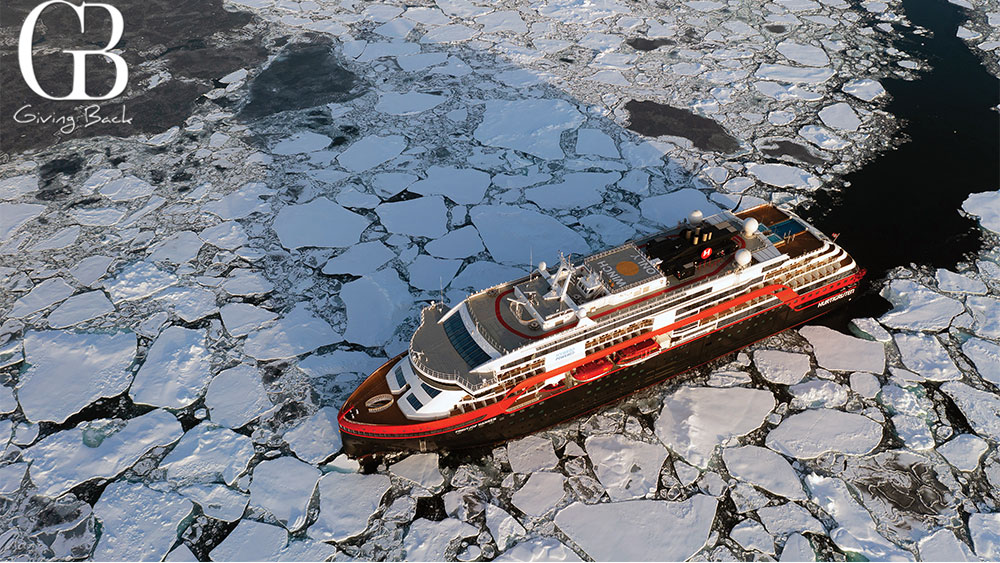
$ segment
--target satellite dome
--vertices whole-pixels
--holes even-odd
[[[693,225],[697,225],[701,223],[703,216],[702,210],[695,210],[690,213],[689,218],[689,222]]]
[[[744,267],[751,263],[752,256],[751,252],[745,249],[741,249],[735,253],[735,261],[740,267]]]
[[[743,224],[743,232],[745,236],[750,236],[756,233],[759,227],[759,223],[756,219],[751,217],[746,220]]]

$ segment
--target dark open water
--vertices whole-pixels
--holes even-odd
[[[964,9],[942,0],[903,0],[905,14],[912,23],[932,31],[923,37],[897,26],[900,36],[893,44],[898,49],[930,64],[931,69],[920,72],[918,80],[885,79],[881,82],[892,98],[886,109],[903,122],[895,140],[903,143],[880,155],[856,172],[846,176],[847,187],[820,193],[811,207],[801,210],[802,215],[826,233],[841,233],[838,240],[869,273],[865,295],[823,320],[823,324],[843,330],[851,317],[878,316],[889,309],[889,304],[877,295],[881,278],[894,267],[914,264],[949,268],[977,253],[983,242],[977,223],[957,213],[969,193],[997,190],[1000,185],[1000,114],[994,109],[1000,102],[1000,80],[988,73],[982,63],[956,35],[957,27],[967,19]]]

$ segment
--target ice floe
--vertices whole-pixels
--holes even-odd
[[[487,503],[485,509],[485,519],[487,527],[491,534],[498,549],[502,552],[506,550],[516,541],[524,536],[526,530],[514,517],[502,509],[491,503]]]
[[[807,355],[777,350],[756,350],[753,355],[754,363],[761,375],[769,382],[786,385],[792,385],[800,382],[810,369],[810,360]]]
[[[104,282],[103,286],[106,290],[115,304],[119,304],[125,301],[138,300],[152,295],[178,282],[176,276],[159,268],[150,262],[143,261],[131,264],[119,272],[112,278]]]
[[[433,195],[391,203],[384,203],[378,206],[375,211],[383,225],[391,232],[414,236],[420,236],[432,238],[440,237],[447,233],[447,209],[441,196]]]
[[[364,138],[352,144],[337,157],[339,164],[348,171],[356,173],[371,169],[396,157],[405,150],[408,144],[406,138],[400,135],[389,135],[384,137],[373,135]]]
[[[847,93],[862,100],[870,102],[887,93],[878,81],[873,79],[853,79],[848,81],[842,86],[842,90]]]
[[[555,518],[556,526],[595,560],[640,561],[662,560],[682,561],[699,551],[707,543],[716,512],[717,502],[713,497],[700,494],[681,502],[638,500],[615,503],[589,505],[574,503],[559,512]]]
[[[77,325],[86,321],[100,317],[116,310],[103,291],[96,290],[75,295],[66,300],[50,313],[47,318],[50,327],[58,329],[67,328]]]
[[[809,541],[806,537],[801,534],[796,532],[789,536],[785,543],[778,561],[787,562],[803,561],[807,562],[816,561],[816,554]]]
[[[935,532],[926,536],[919,541],[918,552],[922,561],[977,561],[969,547],[957,539],[953,531],[948,529],[940,529]]]
[[[361,234],[369,225],[370,221],[364,217],[347,210],[324,197],[319,197],[305,204],[285,206],[279,211],[274,221],[274,229],[283,247],[291,250],[306,247],[346,247],[358,242]]]
[[[253,477],[250,487],[250,505],[264,508],[276,517],[280,523],[293,532],[305,525],[308,506],[321,474],[318,469],[293,457],[286,456],[260,462],[253,470]]]
[[[706,217],[721,210],[714,204],[709,202],[703,193],[690,187],[678,191],[642,199],[639,205],[643,216],[664,228],[669,228],[675,226],[679,220],[685,219],[692,209],[700,209]]]
[[[868,341],[844,335],[827,327],[817,326],[807,326],[799,329],[800,334],[806,338],[813,347],[817,363],[824,368],[835,371],[863,371],[871,373],[880,374],[885,370],[885,352],[883,343],[875,341]]]
[[[903,363],[907,368],[932,381],[943,381],[961,379],[962,375],[951,359],[947,351],[934,335],[898,333],[893,336],[901,355]]]
[[[806,500],[806,495],[797,475],[785,458],[771,450],[757,446],[750,445],[741,447],[725,448],[722,452],[722,457],[726,467],[732,476],[780,496],[795,500]]]
[[[9,240],[18,230],[22,226],[43,213],[45,209],[44,205],[21,203],[0,203],[0,243]]]
[[[324,540],[342,541],[362,533],[368,526],[369,519],[378,508],[384,495],[391,487],[390,479],[384,475],[365,475],[333,471],[323,476],[318,483],[320,512],[315,523],[307,529],[311,537]]]
[[[465,169],[453,167],[432,166],[427,169],[426,178],[410,185],[408,189],[412,192],[424,195],[442,195],[454,202],[460,204],[476,204],[482,200],[491,182],[490,174],[474,169]]]
[[[994,393],[978,390],[958,381],[952,381],[941,384],[941,390],[951,397],[977,434],[996,441],[1000,439],[1000,398]]]
[[[210,419],[217,424],[231,428],[240,428],[257,417],[272,406],[262,382],[260,372],[252,366],[242,364],[218,373],[209,384],[205,396],[205,404],[208,409]]]
[[[211,357],[206,347],[207,336],[206,331],[185,328],[178,326],[171,326],[161,332],[147,352],[145,360],[137,373],[129,391],[130,395],[136,403],[169,408],[181,408],[194,402],[201,396],[211,377]]]
[[[509,442],[507,446],[507,456],[512,469],[516,473],[529,474],[538,471],[554,470],[559,461],[554,451],[552,440],[544,436],[531,435],[521,439]]]
[[[814,409],[794,414],[785,419],[774,429],[767,434],[766,446],[780,453],[802,459],[816,458],[826,452],[838,452],[850,455],[864,455],[875,449],[882,440],[883,429],[878,423],[862,415],[830,409]]]
[[[328,275],[349,274],[361,276],[372,273],[397,255],[379,241],[370,241],[351,246],[346,251],[327,261],[322,270],[323,273]]]
[[[382,346],[389,340],[402,322],[408,316],[412,301],[407,285],[401,281],[395,270],[387,268],[345,284],[341,287],[340,298],[345,302],[348,319],[348,325],[343,337],[348,341],[367,346]]]
[[[976,337],[972,337],[963,344],[961,349],[972,361],[975,365],[980,376],[995,385],[1000,386],[1000,345]]]
[[[565,495],[564,487],[565,479],[561,474],[546,472],[536,472],[531,475],[521,488],[512,495],[511,500],[512,504],[520,510],[531,517],[542,517],[558,505]]]
[[[844,482],[837,477],[824,477],[814,474],[807,476],[806,481],[813,500],[827,512],[837,523],[838,527],[830,531],[830,538],[841,550],[857,553],[869,560],[890,561],[907,561],[913,559],[913,555],[888,540],[876,531],[876,525],[868,511],[853,498]]]
[[[249,495],[230,488],[222,484],[199,484],[185,487],[179,490],[180,494],[200,506],[204,514],[212,518],[226,522],[235,522],[243,517],[246,508],[250,499]]]
[[[832,381],[811,380],[788,387],[793,397],[792,407],[798,409],[824,407],[830,408],[842,406],[848,401],[849,397],[847,388]]]
[[[444,561],[450,545],[457,540],[477,535],[480,530],[455,518],[448,518],[438,522],[424,519],[419,519],[413,522],[403,540],[406,560],[419,561]]]
[[[115,202],[127,201],[147,196],[153,193],[154,189],[152,185],[145,181],[133,175],[128,175],[110,181],[103,185],[97,192]]]
[[[809,532],[819,534],[826,534],[826,530],[819,520],[813,517],[807,509],[794,501],[779,505],[767,506],[758,509],[757,513],[768,532],[775,536],[780,536],[795,533]]]
[[[1000,557],[1000,521],[1000,513],[976,513],[969,516],[969,531],[976,554],[981,558],[988,560],[994,560]]]
[[[223,324],[229,334],[236,337],[244,336],[255,329],[278,317],[275,313],[248,303],[237,303],[225,304],[220,308],[220,312]]]
[[[438,488],[445,482],[438,467],[438,455],[433,453],[411,455],[401,461],[389,466],[390,473],[407,480],[427,490],[434,490]]]
[[[324,407],[304,420],[297,426],[284,434],[283,438],[297,457],[311,464],[319,464],[339,451],[341,447],[341,439],[337,417],[338,411],[331,407]]]
[[[486,100],[486,110],[481,123],[474,132],[475,139],[485,145],[512,149],[533,155],[543,159],[559,159],[565,156],[560,146],[560,136],[563,131],[574,129],[583,123],[584,117],[576,108],[564,100],[552,99],[494,100]],[[514,120],[510,119],[510,115],[517,115],[518,119]]]
[[[281,527],[246,519],[242,519],[223,541],[214,547],[208,554],[212,561],[233,561],[276,560],[279,553],[286,545],[288,540],[288,532]]]
[[[818,114],[823,123],[832,128],[847,131],[856,131],[861,124],[861,121],[854,110],[848,103],[840,102],[824,107]]]
[[[983,228],[998,234],[1000,234],[1000,201],[1000,191],[974,193],[969,195],[962,205],[963,210],[971,215],[978,217],[980,224]],[[0,230],[0,237],[2,237],[2,230]]]
[[[342,337],[327,322],[309,311],[304,303],[299,303],[287,314],[272,324],[248,334],[244,347],[245,354],[259,360],[267,360],[289,358],[312,351],[319,347],[339,341]]]
[[[177,445],[164,457],[159,466],[166,469],[166,478],[180,485],[219,482],[232,486],[245,470],[255,452],[250,438],[207,422],[202,422],[184,433]]]
[[[785,187],[809,190],[814,190],[821,186],[820,179],[800,168],[784,164],[762,164],[750,163],[746,165],[747,172],[762,182],[777,187]]]
[[[86,422],[76,427],[47,436],[23,452],[24,458],[31,462],[30,475],[39,495],[57,497],[78,484],[97,478],[108,479],[116,476],[130,467],[142,456],[153,448],[172,444],[181,437],[182,429],[176,418],[168,412],[158,409],[126,421],[106,419]]]
[[[939,331],[947,329],[954,317],[964,312],[965,308],[960,301],[940,294],[911,280],[893,280],[881,293],[896,307],[878,320],[889,328],[918,331]]]
[[[326,148],[333,141],[329,137],[316,133],[307,131],[295,134],[278,142],[271,150],[271,153],[277,155],[292,155],[313,152]]]
[[[741,388],[704,388],[684,387],[665,398],[662,409],[654,427],[657,436],[662,442],[689,462],[702,468],[706,467],[716,447],[725,444],[730,438],[744,435],[760,427],[775,405],[774,397],[769,391]]]
[[[528,562],[533,561],[582,561],[579,556],[559,541],[553,538],[538,538],[521,542],[494,559],[496,561]]]
[[[161,560],[178,540],[178,528],[191,513],[193,505],[190,501],[175,493],[154,490],[140,483],[118,481],[108,486],[94,506],[93,513],[101,523],[101,534],[93,554],[95,560]]]
[[[946,443],[938,447],[937,451],[952,465],[962,471],[975,471],[983,454],[988,450],[989,446],[986,441],[973,434],[962,434],[955,437]]]
[[[18,319],[46,309],[51,306],[64,300],[75,292],[73,288],[60,277],[53,277],[38,284],[27,294],[18,299],[6,316],[10,318]]]
[[[641,498],[656,492],[660,471],[668,454],[662,445],[637,441],[618,435],[592,436],[585,441],[586,451],[593,463],[595,474],[605,488],[612,501],[616,501]]]
[[[62,331],[30,331],[25,334],[23,345],[27,368],[20,377],[17,388],[17,397],[26,418],[33,422],[45,421],[61,423],[97,399],[117,396],[126,390],[132,382],[131,367],[136,354],[137,341],[135,334],[127,332],[107,333],[90,333]]]
[[[750,551],[754,550],[769,554],[773,554],[775,552],[773,539],[759,522],[751,519],[746,519],[734,526],[730,532],[730,538],[746,550]]]
[[[501,205],[481,205],[471,208],[469,213],[473,223],[478,230],[486,247],[495,260],[502,263],[524,265],[533,257],[535,261],[544,260],[554,263],[560,252],[567,254],[583,254],[591,249],[580,235],[553,218],[531,210],[513,206]]]

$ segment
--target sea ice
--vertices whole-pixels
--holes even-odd
[[[579,154],[592,154],[613,159],[620,158],[620,154],[612,138],[598,129],[588,128],[580,128],[577,135],[576,152]]]
[[[976,513],[969,516],[969,531],[976,554],[984,560],[997,560],[1000,556],[1000,513]]]
[[[272,312],[248,303],[241,303],[237,302],[224,305],[220,308],[220,312],[223,324],[229,334],[235,337],[244,336],[253,330],[272,320],[276,319],[278,315]]]
[[[154,189],[152,185],[145,181],[132,175],[128,175],[108,182],[97,191],[102,195],[113,201],[118,202],[131,200],[147,196],[153,193]]]
[[[849,397],[847,388],[832,381],[812,380],[798,384],[789,387],[789,391],[793,396],[792,407],[797,409],[802,408],[812,408],[825,407],[830,408],[842,406],[847,402]]]
[[[159,268],[150,262],[143,261],[131,264],[119,272],[115,277],[104,282],[103,286],[106,290],[114,303],[119,304],[125,301],[138,300],[152,295],[178,282],[177,277]]]
[[[722,456],[729,473],[734,477],[759,487],[774,494],[795,500],[807,500],[806,495],[797,475],[785,458],[770,450],[757,446],[750,445],[746,446],[723,449]]]
[[[341,447],[341,439],[337,418],[338,410],[331,407],[323,407],[303,421],[297,426],[284,434],[283,438],[297,457],[311,464],[318,464],[337,453]]]
[[[501,508],[491,503],[487,503],[485,509],[485,516],[486,524],[493,538],[498,550],[503,552],[515,542],[524,537],[526,530],[515,518]]]
[[[408,316],[413,301],[406,284],[402,282],[394,269],[387,268],[343,285],[340,292],[340,297],[345,303],[348,321],[344,337],[347,341],[366,346],[376,347],[384,345]]]
[[[769,382],[785,385],[792,385],[800,382],[810,369],[810,360],[808,355],[774,350],[756,350],[753,355],[754,363],[761,375]]]
[[[79,225],[74,225],[61,229],[49,237],[29,247],[29,252],[38,252],[48,250],[55,250],[65,248],[76,242],[81,230]]]
[[[224,522],[235,522],[242,518],[249,501],[250,496],[221,484],[204,484],[200,485],[193,485],[182,488],[178,492],[200,506],[205,515]]]
[[[941,385],[941,390],[951,397],[965,416],[972,428],[981,436],[994,440],[1000,440],[1000,399],[996,394],[975,389],[963,383],[955,381],[950,381]]]
[[[977,336],[995,339],[1000,339],[1000,299],[984,296],[968,296],[966,299],[966,304],[975,321],[973,328]]]
[[[246,184],[241,188],[217,200],[204,204],[202,209],[219,217],[224,220],[230,220],[244,218],[256,213],[268,213],[271,209],[271,203],[265,199],[274,194],[274,190],[269,189],[264,183],[255,182]]]
[[[425,196],[417,198],[391,203],[384,203],[378,206],[375,211],[381,222],[389,232],[415,236],[435,238],[442,236],[447,233],[447,210],[442,196]]]
[[[0,495],[11,495],[20,489],[25,475],[28,469],[28,463],[20,462],[0,466]],[[0,443],[6,443],[6,436],[0,439]]]
[[[565,155],[560,147],[560,135],[564,131],[576,128],[584,122],[584,117],[575,107],[564,100],[539,98],[538,99],[504,100],[487,100],[485,113],[481,122],[474,132],[475,139],[485,145],[512,149],[533,155],[546,160],[562,159]],[[512,114],[519,117],[515,120],[511,119]]]
[[[158,409],[128,420],[123,426],[116,420],[101,420],[89,421],[74,428],[50,434],[23,452],[24,458],[32,463],[30,470],[30,478],[38,489],[36,494],[55,498],[79,484],[95,478],[110,479],[132,466],[140,457],[155,447],[170,445],[179,439],[183,431],[180,424],[172,414]]]
[[[235,221],[226,221],[214,226],[204,229],[199,233],[199,237],[205,242],[221,249],[232,250],[245,245],[250,241],[242,225]]]
[[[641,498],[656,492],[661,468],[668,455],[666,449],[661,445],[632,440],[620,435],[589,436],[585,442],[586,451],[593,463],[595,474],[607,491],[612,501],[617,501]]]
[[[889,328],[918,331],[940,331],[948,328],[953,318],[966,310],[960,301],[937,293],[911,280],[896,280],[890,281],[890,284],[880,293],[894,305],[894,309],[881,317],[879,321]]]
[[[420,255],[410,264],[408,269],[410,285],[416,288],[429,291],[438,290],[448,286],[462,264],[462,260],[451,260],[435,258],[425,255]]]
[[[557,527],[596,561],[683,561],[700,550],[708,541],[718,502],[710,496],[698,494],[687,500],[680,502],[641,500],[588,505],[577,502],[560,511],[555,518]]]
[[[297,133],[278,142],[271,150],[271,154],[285,156],[313,152],[321,150],[331,145],[332,139],[324,135],[308,131]]]
[[[458,276],[452,281],[451,289],[467,289],[480,290],[521,277],[525,274],[525,270],[507,266],[503,266],[487,261],[475,261],[464,268]]]
[[[275,218],[273,227],[283,247],[291,250],[306,247],[345,247],[358,243],[361,233],[369,226],[370,221],[364,217],[347,210],[324,197],[319,197],[307,203],[300,205],[290,205],[282,208]]]
[[[543,209],[577,209],[593,207],[601,203],[604,192],[608,186],[618,181],[622,176],[616,172],[605,173],[597,172],[572,172],[565,175],[561,182],[546,184],[524,190],[525,197]]]
[[[870,373],[860,372],[853,372],[850,377],[850,385],[852,390],[867,399],[874,398],[878,393],[880,389],[880,383],[876,377]]]
[[[883,373],[885,366],[885,353],[884,346],[881,342],[863,340],[845,335],[826,327],[818,326],[807,326],[799,329],[800,334],[807,339],[813,347],[817,363],[822,367],[834,371],[863,371],[876,374]]]
[[[362,533],[367,528],[369,519],[379,507],[385,494],[391,487],[391,482],[388,476],[378,474],[370,475],[332,471],[321,478],[318,485],[320,510],[316,522],[309,527],[308,531],[311,537],[324,540],[342,541]]]
[[[531,540],[520,542],[493,560],[499,562],[525,562],[546,561],[551,562],[566,561],[571,562],[582,561],[579,556],[559,541],[553,538],[536,538]]]
[[[807,66],[816,67],[823,67],[829,64],[829,59],[826,53],[822,48],[798,43],[790,40],[786,40],[777,44],[776,48],[778,52],[790,60],[796,63]]]
[[[306,539],[292,539],[285,548],[280,551],[274,560],[280,562],[286,561],[291,562],[307,562],[324,561],[332,559],[338,552],[336,548],[328,543]]]
[[[825,107],[818,114],[823,123],[830,127],[841,130],[848,131],[856,131],[861,124],[861,121],[853,109],[849,104],[843,102],[839,102]]]
[[[409,191],[423,195],[442,195],[454,202],[460,204],[476,204],[482,200],[491,182],[490,174],[474,169],[439,166],[435,165],[428,168],[426,178],[416,182],[409,186]]]
[[[232,296],[248,296],[263,295],[270,292],[274,289],[272,284],[259,272],[246,268],[234,268],[228,275],[220,287],[227,293]]]
[[[764,164],[750,163],[746,165],[747,172],[762,182],[777,187],[789,187],[808,190],[815,190],[822,184],[821,180],[803,169],[794,166],[783,164]]]
[[[13,394],[13,389],[9,387],[0,386],[0,414],[6,414],[13,413],[17,408],[18,404]],[[8,351],[7,350],[0,351],[0,364],[6,363],[6,355],[3,353]],[[5,439],[7,438],[0,432],[0,443],[6,444]],[[20,352],[18,350],[18,356],[21,356]]]
[[[135,335],[129,332],[107,333],[81,333],[65,331],[27,331],[23,341],[26,369],[19,377],[17,396],[25,417],[31,422],[48,421],[60,424],[97,399],[117,396],[127,389],[132,380],[131,368],[136,352],[137,341]]]
[[[531,475],[521,488],[512,495],[511,500],[513,505],[530,517],[541,517],[557,506],[565,495],[565,478],[560,473],[542,472],[536,472]]]
[[[891,419],[897,434],[909,450],[925,450],[933,448],[935,443],[932,433],[925,420],[920,417],[904,414],[896,414]]]
[[[470,215],[492,257],[500,263],[524,265],[533,255],[535,261],[544,260],[554,261],[561,251],[566,254],[586,254],[590,248],[581,236],[555,219],[532,210],[502,205],[481,205],[473,207],[470,211]]]
[[[922,561],[978,561],[972,553],[969,547],[959,540],[951,529],[943,528],[920,539],[918,546],[918,552]]]
[[[7,241],[19,228],[45,211],[45,206],[37,204],[17,203],[0,203],[0,243]]]
[[[144,561],[161,560],[178,540],[178,528],[191,513],[194,504],[174,492],[162,492],[151,489],[141,483],[118,481],[108,486],[94,506],[93,513],[101,524],[101,534],[93,554],[94,559],[107,561],[118,560]]]
[[[485,249],[475,227],[466,225],[426,244],[425,249],[430,255],[442,258],[456,258],[461,259],[478,254]]]
[[[977,371],[982,378],[1000,387],[1000,345],[978,338],[972,337],[963,344],[961,349],[970,359],[975,364]]]
[[[406,560],[413,561],[444,561],[449,545],[456,540],[477,535],[480,530],[455,518],[448,518],[438,522],[421,518],[413,522],[403,540],[403,546]]]
[[[437,489],[445,482],[438,467],[438,455],[434,453],[424,453],[411,455],[389,467],[389,472],[399,477],[407,480],[427,490],[432,491]]]
[[[851,495],[844,481],[835,477],[826,477],[810,474],[806,481],[814,501],[826,511],[837,522],[838,527],[830,532],[829,536],[841,550],[858,553],[870,561],[908,561],[913,559],[913,555],[892,543],[876,531],[876,526],[871,515]]]
[[[544,436],[530,435],[526,437],[507,444],[507,456],[513,472],[517,473],[528,474],[539,471],[553,470],[557,465],[559,460],[556,456],[551,439]]]
[[[838,151],[850,146],[849,142],[837,136],[827,129],[823,127],[815,125],[806,125],[799,129],[798,134],[811,143],[823,149],[830,151]]]
[[[223,541],[214,547],[208,555],[212,561],[267,561],[276,560],[279,553],[286,545],[288,540],[288,533],[284,528],[247,519],[243,519],[226,537]]]
[[[210,419],[217,424],[231,428],[239,428],[253,420],[272,406],[262,382],[261,375],[257,369],[244,363],[218,373],[210,382],[205,397],[205,404],[209,412]]]
[[[757,513],[768,532],[775,536],[781,536],[789,534],[809,532],[817,534],[826,535],[826,531],[822,524],[811,515],[809,511],[793,501],[781,505],[758,508]]]
[[[50,327],[58,329],[71,327],[81,323],[107,314],[114,311],[114,307],[102,291],[96,290],[75,295],[66,300],[48,315],[47,319]]]
[[[678,222],[687,217],[691,210],[696,209],[701,210],[706,217],[721,211],[716,205],[709,202],[703,193],[693,188],[686,188],[674,192],[641,199],[639,206],[644,217],[661,226],[669,228],[675,226]]]
[[[759,522],[751,519],[746,519],[734,526],[730,533],[730,538],[741,546],[747,550],[756,550],[768,554],[774,554],[774,543],[773,539]]]
[[[760,65],[754,75],[763,80],[770,80],[787,83],[798,84],[807,84],[816,85],[824,83],[834,75],[834,71],[829,68],[808,68],[777,64],[769,64],[765,63]]]
[[[31,174],[11,177],[0,180],[0,200],[11,200],[34,191],[38,189],[38,176]]]
[[[853,79],[843,84],[842,91],[862,100],[870,102],[886,93],[886,91],[879,82],[873,79]]]
[[[195,401],[201,396],[211,377],[211,356],[206,347],[207,335],[205,330],[190,329],[178,326],[170,326],[161,332],[148,351],[144,362],[136,375],[129,392],[135,403],[177,409],[185,407]]]
[[[254,447],[250,438],[208,422],[202,422],[186,432],[178,443],[161,461],[159,467],[166,469],[166,479],[179,484],[223,482],[231,487],[246,469],[254,454]]]
[[[973,434],[961,434],[948,442],[938,447],[937,451],[952,465],[962,471],[975,471],[979,464],[980,459],[990,446],[986,441]]]
[[[339,341],[341,337],[327,322],[316,316],[306,308],[305,304],[300,302],[286,315],[274,323],[251,333],[247,336],[244,346],[244,352],[251,357],[261,361],[290,358],[312,351],[319,347]]]
[[[82,286],[91,287],[102,277],[106,274],[108,268],[114,260],[112,257],[100,255],[93,255],[79,261],[69,272]]]
[[[902,357],[903,364],[909,369],[932,381],[943,381],[961,379],[962,375],[951,359],[947,351],[937,338],[933,335],[919,334],[895,333],[894,339]]]
[[[335,257],[328,260],[321,271],[326,275],[349,274],[363,276],[376,270],[397,255],[380,241],[370,241],[350,246],[347,250]]]
[[[875,449],[881,441],[883,432],[881,425],[865,416],[831,409],[817,409],[805,411],[789,416],[767,435],[766,446],[782,454],[802,459],[816,458],[826,452],[836,452],[852,455],[864,455]]]
[[[980,224],[983,228],[998,234],[1000,234],[1000,200],[1000,191],[974,193],[969,195],[962,205],[962,209],[971,215],[978,217]],[[4,230],[0,226],[0,239]]]
[[[400,135],[389,135],[384,137],[372,135],[355,142],[336,158],[341,166],[351,172],[356,173],[371,169],[396,157],[407,147],[407,139]]]
[[[198,235],[191,231],[186,230],[175,233],[153,246],[147,260],[151,262],[166,262],[174,264],[183,264],[196,258],[204,242]]]
[[[318,469],[293,457],[286,456],[260,462],[253,470],[253,477],[250,487],[250,504],[264,508],[276,517],[280,523],[293,532],[302,527],[306,523],[308,506],[321,474]]]
[[[760,427],[775,405],[774,397],[769,391],[741,388],[705,388],[683,387],[666,398],[654,428],[656,434],[664,444],[693,464],[703,468],[707,467],[709,461],[716,447],[723,444],[733,437],[744,435]]]
[[[411,115],[423,112],[433,108],[448,100],[447,96],[410,91],[405,93],[383,92],[379,94],[379,99],[375,107],[376,111],[396,115]]]
[[[74,293],[74,289],[60,277],[53,277],[38,284],[27,294],[15,301],[12,308],[6,316],[13,319],[19,319],[45,309],[65,299]]]

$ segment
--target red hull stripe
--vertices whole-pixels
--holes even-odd
[[[802,295],[782,284],[770,285],[712,307],[698,314],[599,351],[584,358],[551,371],[534,376],[520,383],[512,389],[498,402],[470,412],[428,422],[403,425],[375,425],[359,423],[346,420],[347,415],[355,406],[346,404],[337,417],[342,431],[360,436],[372,438],[372,433],[386,434],[385,439],[406,439],[423,437],[453,431],[466,425],[481,421],[506,412],[524,392],[547,379],[556,376],[645,340],[671,331],[682,326],[699,321],[756,298],[764,296],[775,296],[785,305],[798,312],[807,308],[804,304],[826,294],[833,293],[855,284],[862,279],[866,272],[862,270],[852,275]],[[774,308],[770,307],[736,322],[741,322]],[[515,410],[537,403],[534,401]],[[556,392],[548,397],[558,396]],[[692,340],[678,345],[689,344]],[[700,338],[712,333],[707,333]]]

